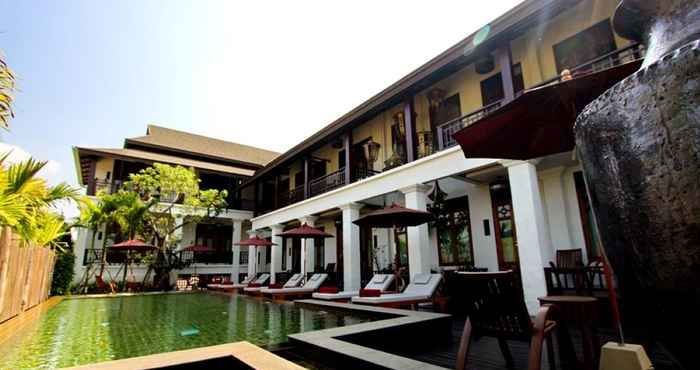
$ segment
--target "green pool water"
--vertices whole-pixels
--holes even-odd
[[[66,299],[51,309],[39,320],[0,347],[0,369],[57,368],[219,344],[243,340],[262,346],[270,346],[286,342],[289,334],[367,322],[369,318],[301,308],[289,303],[276,303],[265,300],[236,295],[230,296],[201,293],[187,294],[171,294],[108,298]]]

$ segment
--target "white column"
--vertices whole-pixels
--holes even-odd
[[[535,315],[539,307],[538,297],[546,295],[546,286],[543,268],[542,249],[550,248],[548,239],[544,208],[541,198],[539,183],[535,165],[529,162],[511,161],[504,164],[508,168],[508,173],[513,206],[513,210],[518,246],[518,252],[521,276],[526,304],[531,315]]]
[[[408,249],[409,263],[409,270],[412,281],[417,274],[430,273],[431,269],[438,269],[438,262],[434,257],[435,255],[431,249],[427,224],[407,228]],[[426,198],[431,186],[421,184],[417,184],[401,189],[405,196],[405,204],[407,208],[423,211],[427,210]]]
[[[275,245],[271,246],[271,264],[270,268],[271,278],[271,283],[276,283],[276,273],[282,271],[282,264],[281,266],[282,258],[282,237],[276,236],[282,233],[284,229],[283,225],[278,224],[270,226],[271,230],[272,241]]]
[[[183,227],[179,227],[175,229],[171,236],[173,242],[175,242],[178,244],[173,249],[177,250],[181,249],[187,246],[183,244]],[[184,221],[184,216],[180,214],[174,214],[174,225],[177,226],[182,225]],[[171,270],[169,274],[171,282],[177,280],[179,270]],[[106,233],[102,235],[106,238]]]
[[[257,247],[253,246],[249,246],[248,261],[248,276],[251,277],[255,275],[257,270]],[[257,231],[251,230],[247,232],[249,233],[249,239],[257,235]]]
[[[362,204],[354,203],[350,203],[339,207],[342,211],[343,243],[343,269],[344,291],[359,291],[361,287],[361,272],[360,268],[361,264],[360,243],[360,228],[352,222],[359,218],[359,214]]]
[[[563,179],[565,167],[558,167],[550,170],[544,171],[539,174],[542,179],[542,195],[545,206],[547,223],[549,226],[550,248],[542,250],[543,263],[546,265],[549,261],[555,261],[555,251],[558,249],[580,248],[581,246],[574,246],[569,228],[569,216],[566,206],[566,200]]]
[[[235,244],[241,241],[242,229],[242,220],[232,220],[232,268],[230,280],[235,283],[238,283],[238,279],[240,272],[240,251],[241,247]]]
[[[306,256],[302,255],[302,267],[306,266],[306,270],[301,270],[308,272],[314,272],[315,262],[314,257],[315,259],[314,247],[315,247],[313,239],[303,239],[302,242],[302,251]],[[298,219],[302,226],[305,222],[308,226],[315,227],[315,221],[319,218],[315,216],[307,216]]]

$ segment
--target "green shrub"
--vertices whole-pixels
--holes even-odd
[[[70,288],[73,280],[74,274],[75,255],[72,248],[66,248],[62,251],[56,249],[57,257],[54,269],[51,291],[51,295],[69,295],[71,292]]]

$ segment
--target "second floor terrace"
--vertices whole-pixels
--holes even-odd
[[[621,38],[612,29],[610,20],[615,8],[614,2],[595,0],[574,0],[551,2],[533,0],[525,2],[456,45],[282,155],[260,170],[244,186],[254,193],[254,210],[258,215],[308,199],[432,155],[456,145],[453,134],[496,111],[526,91],[571,77],[597,72],[614,66],[643,58],[644,47]]]

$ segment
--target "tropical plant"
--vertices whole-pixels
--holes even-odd
[[[15,76],[11,70],[8,67],[1,52],[0,54],[0,125],[5,129],[9,129],[9,121],[14,117],[12,105],[14,99],[13,94],[16,89]]]
[[[62,238],[67,246],[62,251],[58,251],[53,273],[51,289],[51,295],[66,295],[70,294],[70,288],[74,275],[75,255],[72,246],[70,243],[70,236],[67,235]]]
[[[66,234],[68,229],[61,217],[52,211],[52,207],[62,200],[74,200],[78,198],[78,190],[64,184],[51,187],[47,185],[46,181],[36,176],[38,172],[48,163],[32,159],[7,165],[6,161],[8,154],[0,158],[0,225],[11,227],[21,238],[25,242],[37,245],[61,248],[61,243],[56,242],[60,237]]]
[[[149,263],[149,271],[146,275],[146,279],[152,270],[155,274],[155,280],[162,288],[169,287],[169,273],[174,269],[180,267],[182,263],[175,253],[175,248],[179,242],[178,232],[187,224],[200,222],[204,219],[216,217],[226,205],[227,190],[201,190],[199,186],[200,182],[193,169],[156,163],[151,167],[145,169],[136,174],[131,174],[129,181],[125,182],[125,187],[138,194],[149,206],[149,215],[147,224],[142,230],[145,235],[150,235],[154,245],[159,248],[157,254]],[[180,215],[187,214],[186,218]]]

